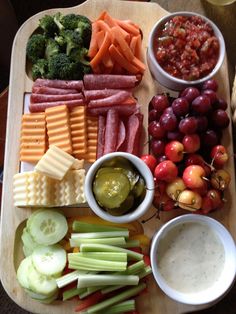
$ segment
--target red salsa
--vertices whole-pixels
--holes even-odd
[[[216,64],[219,56],[219,41],[215,36],[211,25],[198,16],[176,16],[167,22],[166,22],[163,27],[154,39],[154,51],[156,59],[162,68],[171,75],[181,79],[188,80],[188,81],[200,79],[210,73]]]

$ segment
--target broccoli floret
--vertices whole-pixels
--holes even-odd
[[[79,48],[75,48],[71,50],[70,57],[73,61],[82,63],[83,65],[88,66],[90,65],[90,62],[86,59],[88,55],[88,49],[83,47]]]
[[[54,37],[57,32],[58,32],[58,28],[56,22],[55,24],[54,19],[53,17],[49,15],[44,15],[39,21],[39,25],[43,30],[46,36],[50,37]]]
[[[68,14],[66,15],[61,18],[61,22],[65,29],[74,30],[78,27],[78,15],[74,14]]]
[[[57,26],[59,30],[63,30],[64,28],[63,23],[62,25],[61,21],[63,17],[61,13],[60,12],[56,13],[53,17],[54,21]]]
[[[32,61],[33,63],[37,62],[38,59],[40,59],[44,58],[45,48],[46,44],[46,40],[44,36],[44,35],[39,34],[35,34],[30,37],[27,43],[26,52],[28,59]]]
[[[90,20],[86,17],[81,15],[77,15],[78,19],[78,28],[77,26],[76,31],[78,31],[80,33],[83,40],[83,43],[86,48],[89,48],[90,41],[91,39],[92,29],[92,25]]]
[[[49,59],[48,64],[48,78],[53,79],[72,79],[74,75],[75,67],[74,63],[72,62],[68,56],[64,53],[60,53],[58,54],[53,56]]]
[[[59,53],[60,52],[60,48],[56,41],[52,39],[49,39],[47,42],[45,52],[45,56],[47,60],[52,56]]]
[[[83,65],[83,64],[79,62],[75,62],[74,64],[73,71],[73,75],[72,79],[77,80],[82,80],[84,75],[84,74],[88,74],[91,73],[91,67],[89,66]]]
[[[65,30],[60,33],[60,34],[64,39],[66,43],[66,54],[69,56],[71,52],[72,49],[81,47],[83,46],[83,42],[81,37],[79,33],[75,31],[71,30]]]
[[[45,78],[47,77],[48,69],[48,64],[47,60],[43,59],[39,59],[32,67],[32,76],[33,80],[36,80],[38,78]]]

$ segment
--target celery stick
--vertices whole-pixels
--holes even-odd
[[[109,232],[98,232],[80,233],[72,233],[71,236],[72,239],[76,239],[78,238],[85,239],[110,238],[119,237],[123,237],[128,238],[129,236],[129,231],[111,231]]]
[[[81,288],[88,287],[106,285],[137,285],[139,281],[139,277],[138,276],[130,275],[125,276],[119,275],[101,274],[93,275],[87,274],[86,274],[79,275],[78,281],[77,288]]]
[[[133,251],[118,247],[112,246],[113,245],[97,244],[82,244],[80,247],[80,251],[83,252],[120,252],[127,253],[128,259],[133,260],[142,260],[143,258],[143,254],[137,253]]]
[[[84,233],[93,232],[101,232],[126,231],[128,232],[128,229],[123,228],[119,227],[108,226],[106,225],[93,224],[82,221],[74,221],[72,225],[72,230],[76,232]]]
[[[139,247],[140,245],[140,241],[138,240],[127,240],[125,244],[120,245],[118,246],[124,248],[128,248]]]
[[[100,260],[108,260],[112,261],[127,262],[127,255],[126,253],[122,253],[104,252],[80,252],[75,254],[77,254],[77,256],[87,257],[88,258],[92,258]]]
[[[82,291],[83,292],[79,294],[79,298],[82,299],[83,299],[90,295],[91,294],[93,294],[87,289],[89,288],[82,288],[80,289],[84,289],[86,290]]]
[[[79,288],[77,288],[73,288],[69,290],[63,292],[63,301],[65,301],[75,296],[79,295],[79,294],[84,292],[85,291],[87,290],[84,288],[77,289]]]
[[[136,310],[135,309],[135,300],[129,300],[117,304],[110,307],[106,308],[106,314],[115,314],[124,313],[132,311]],[[97,314],[101,314],[104,312],[100,312]]]
[[[83,244],[102,244],[118,246],[121,245],[125,245],[126,243],[126,241],[124,237],[114,237],[116,238],[111,238],[91,239],[83,239],[79,238],[73,239],[71,237],[70,242],[70,246],[73,247],[77,247],[82,245]]]
[[[146,266],[141,272],[137,274],[139,277],[141,279],[148,275],[152,273],[152,270],[150,266]]]
[[[56,281],[58,288],[61,288],[69,284],[78,279],[78,275],[81,273],[88,273],[85,271],[81,271],[75,270],[77,271],[74,271],[58,278],[56,278]]]
[[[111,306],[115,304],[126,300],[130,298],[135,296],[144,289],[146,288],[146,284],[144,283],[140,283],[138,286],[128,289],[115,296],[105,300],[88,308],[80,314],[91,314],[96,313]]]
[[[113,291],[115,291],[125,287],[124,285],[117,285],[113,286],[107,286],[102,288],[104,289],[101,289],[101,293],[103,294],[107,294]]]
[[[78,267],[76,268],[71,268],[80,270],[79,269],[91,271],[122,271],[126,270],[127,266],[127,262],[108,261],[92,259],[93,258],[88,258],[80,256],[79,257],[77,253],[69,253],[68,255],[68,259],[69,265]]]

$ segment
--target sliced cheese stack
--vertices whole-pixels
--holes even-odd
[[[51,145],[55,145],[60,148],[66,152],[71,154],[72,152],[72,145],[70,131],[70,126],[69,113],[68,109],[66,105],[61,105],[63,106],[57,106],[49,108],[48,107],[45,111],[47,127],[47,131],[49,142],[49,148]]]
[[[31,172],[19,173],[14,176],[14,186],[13,190],[14,198],[14,202],[15,206],[53,206],[53,198],[52,194],[53,184],[53,180],[48,177],[39,174],[33,171],[29,171]]]
[[[85,106],[83,106],[73,107],[70,113],[70,122],[71,134],[72,146],[73,154],[75,157],[79,157],[87,152],[87,142],[86,111]]]
[[[95,161],[96,160],[97,144],[98,125],[98,118],[96,117],[91,116],[87,116],[87,153],[83,155],[80,155],[79,158],[82,158],[91,163]]]
[[[35,167],[35,171],[57,180],[62,180],[68,170],[72,167],[74,163],[77,164],[75,158],[56,146],[51,146]]]
[[[84,184],[85,172],[83,168],[78,170],[70,170],[66,175],[63,180],[60,181],[52,179],[42,174],[35,172],[34,171],[16,174],[14,177],[14,187],[13,191],[14,197],[14,205],[19,207],[32,206],[44,206],[48,207],[55,206],[62,206],[75,205],[85,203],[84,188]]]
[[[42,157],[46,150],[46,126],[45,113],[33,113],[29,114],[24,114],[22,117],[21,135],[20,152],[20,160],[27,162],[35,163]]]

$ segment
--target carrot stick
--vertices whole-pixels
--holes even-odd
[[[105,15],[107,14],[106,10],[103,10],[100,14],[98,18],[96,19],[99,20],[104,20]]]
[[[142,61],[135,57],[134,57],[132,61],[132,64],[141,71],[138,71],[142,73],[145,71],[145,65]]]
[[[126,31],[129,33],[130,33],[136,36],[139,35],[139,30],[131,24],[126,22],[122,20],[117,20],[117,24],[121,27]]]
[[[122,35],[122,34],[119,27],[113,27],[112,30],[116,43],[117,42],[121,49],[123,54],[127,60],[131,62],[134,57],[134,55],[131,50],[129,46]]]
[[[110,34],[109,35],[113,43],[113,34],[110,27],[104,22],[105,21],[100,20],[96,22],[98,23],[98,25],[102,31],[103,30],[106,34],[106,32]]]
[[[110,28],[114,27],[118,25],[116,21],[106,12],[104,19],[104,20],[106,23]]]
[[[137,43],[136,47],[135,56],[140,60],[142,60],[142,41],[140,33],[137,37],[138,37],[137,39]]]
[[[97,32],[96,37],[98,49],[102,46],[103,40],[104,42],[105,33],[102,29],[101,31]]]
[[[118,64],[129,72],[129,73],[136,74],[140,71],[126,59],[113,44],[109,47],[109,51],[111,56]]]
[[[111,43],[111,39],[109,34],[107,31],[105,34],[104,40],[100,48],[95,56],[90,62],[91,67],[94,68],[101,62],[105,54],[105,53],[109,47]]]
[[[97,35],[98,29],[99,29],[97,24],[96,21],[92,23],[92,33],[89,49],[88,56],[91,58],[93,58],[96,54],[98,50],[97,42],[96,37],[96,33]]]
[[[130,48],[134,55],[136,56],[136,49],[138,38],[138,36],[133,36],[130,43]]]

